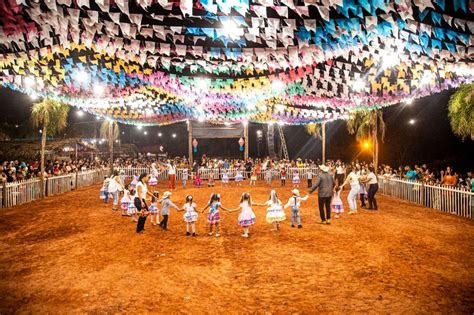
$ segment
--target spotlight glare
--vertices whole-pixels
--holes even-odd
[[[139,124],[136,128],[139,130],[142,130],[143,127],[140,125]]]
[[[173,136],[171,137],[176,138],[176,134],[175,133],[171,135]]]
[[[88,73],[83,70],[78,70],[75,76],[75,80],[79,82],[80,83],[82,83],[88,80]]]
[[[409,105],[413,103],[413,99],[411,98],[406,99],[404,102],[406,105]]]
[[[29,76],[25,78],[24,82],[26,87],[29,88],[33,87],[35,84],[35,79],[31,76]]]
[[[97,85],[94,85],[94,93],[96,96],[100,96],[103,95],[104,91],[105,90],[103,85],[99,84],[95,84]]]
[[[410,123],[411,125],[415,124],[415,120],[414,119],[410,119],[409,121],[409,125]]]
[[[366,87],[366,83],[365,82],[361,80],[357,80],[352,83],[352,90],[358,92],[364,91]]]
[[[85,114],[84,113],[82,110],[78,110],[77,112],[77,116],[80,117],[81,117]]]
[[[393,67],[400,63],[400,59],[397,53],[393,52],[392,52],[387,55],[383,57],[382,64],[382,69],[388,69]]]
[[[272,82],[272,88],[274,91],[278,91],[283,89],[285,86],[283,82],[279,80],[276,80]]]
[[[279,104],[275,106],[276,110],[279,111],[284,111],[285,107],[284,105],[280,104]]]
[[[161,137],[162,135],[161,131],[159,134],[158,132],[158,137]]]
[[[35,93],[30,95],[30,99],[34,101],[38,99],[38,95]]]

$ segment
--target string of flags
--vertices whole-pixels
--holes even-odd
[[[85,111],[129,124],[153,125],[200,119],[217,124],[250,121],[269,123],[306,124],[348,118],[356,111],[375,109],[428,95],[474,81],[474,39],[473,2],[470,7],[467,0],[303,0],[74,0],[8,0],[0,2],[0,82],[3,86],[35,96],[55,98]]]

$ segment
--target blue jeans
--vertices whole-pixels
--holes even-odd
[[[358,184],[354,185],[351,185],[351,189],[347,198],[349,205],[351,211],[356,211],[357,209],[357,196],[360,190],[360,185]]]
[[[292,227],[294,224],[294,220],[296,216],[297,224],[300,225],[301,225],[300,216],[300,212],[298,208],[294,207],[292,207],[291,212],[291,223]]]
[[[105,198],[104,199],[104,203],[108,203],[109,198],[109,194],[108,191],[104,191]]]
[[[117,191],[110,193],[112,196],[113,200],[113,204],[114,206],[118,205],[118,191]]]

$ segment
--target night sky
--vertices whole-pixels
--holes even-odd
[[[453,91],[447,91],[414,101],[411,105],[394,105],[383,110],[387,128],[385,140],[380,146],[380,162],[396,166],[404,164],[426,163],[436,169],[450,165],[460,171],[474,170],[474,143],[469,139],[463,142],[452,134],[448,118],[448,100]],[[187,135],[185,123],[178,123],[170,126],[156,127],[147,127],[139,130],[135,127],[121,125],[121,130],[125,133],[121,137],[122,142],[134,142],[140,149],[153,151],[160,145],[164,145],[171,155],[187,155]],[[15,133],[18,138],[33,138],[38,135],[37,130],[32,130],[29,121],[29,115],[32,103],[29,96],[0,87],[0,120],[3,129]],[[327,157],[331,159],[340,158],[348,162],[356,158],[370,160],[370,155],[366,152],[361,152],[354,136],[348,134],[344,121],[327,123]],[[291,159],[297,157],[317,159],[321,156],[321,141],[309,136],[302,126],[284,126],[285,137]],[[205,153],[209,156],[239,156],[238,139],[199,139],[199,154]],[[72,109],[70,117],[70,125],[65,134],[75,136],[87,132],[90,137],[98,131],[100,123],[93,116],[87,115],[80,116]],[[251,124],[249,131],[251,156],[257,156],[257,130],[263,130],[266,136],[266,125]],[[260,144],[260,156],[266,155],[266,140]],[[409,124],[410,119],[416,120],[413,125]],[[172,133],[176,133],[176,138],[172,138]],[[158,137],[160,131],[163,135]]]

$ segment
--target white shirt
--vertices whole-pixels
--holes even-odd
[[[117,181],[117,180],[120,181],[120,178],[117,176],[113,176],[110,180],[108,191],[112,193],[118,191],[122,189],[122,187]]]
[[[351,186],[354,185],[358,185],[359,183],[358,177],[355,172],[351,171],[348,175],[348,177],[347,177]]]
[[[168,164],[168,175],[174,175],[176,174],[176,170],[175,166],[174,166],[170,164]]]
[[[309,197],[310,196],[300,197],[292,196],[294,197],[290,197],[287,203],[284,207],[285,208],[291,207],[295,207],[299,209],[301,204],[301,201],[306,201]]]
[[[371,171],[367,177],[369,186],[371,184],[376,184],[378,183],[376,175],[372,172]]]
[[[147,193],[147,185],[140,181],[139,181],[136,186],[136,189],[134,197],[136,198],[137,197],[140,199],[146,199]],[[141,196],[138,195],[138,187],[142,187],[141,190]]]
[[[338,166],[337,168],[336,166],[336,173],[339,174],[344,174],[344,168],[342,166]]]

